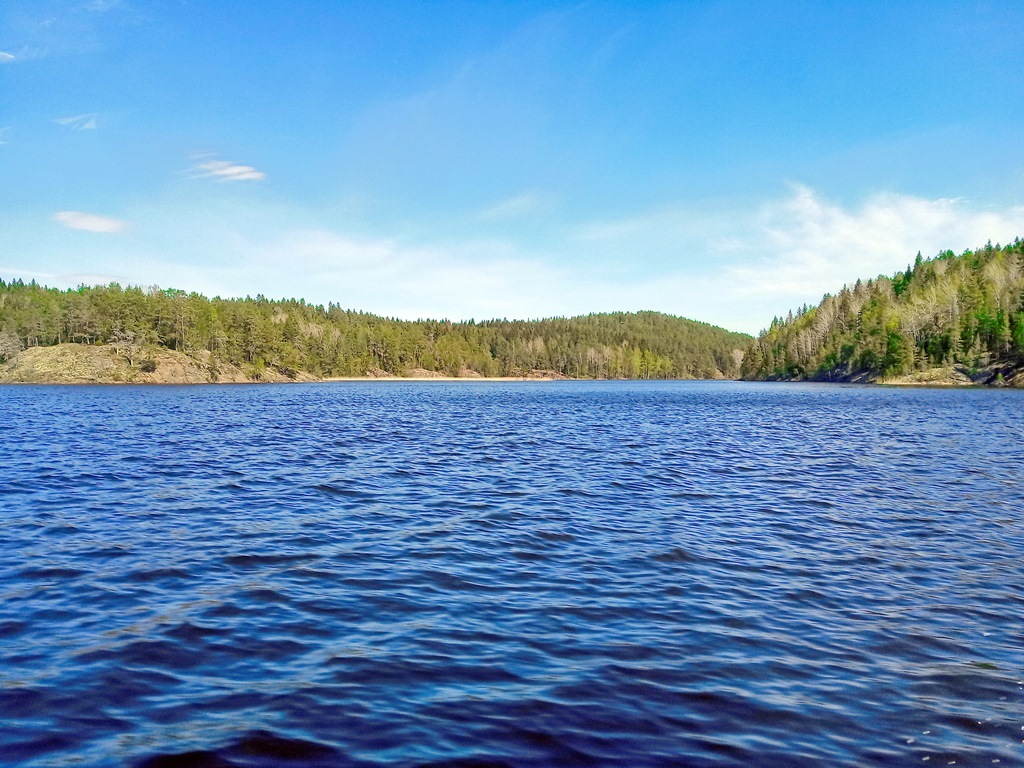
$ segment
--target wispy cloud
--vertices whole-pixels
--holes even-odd
[[[595,263],[612,264],[617,258],[622,265],[617,285],[608,282],[593,295],[614,296],[613,290],[630,305],[659,309],[750,332],[766,327],[773,316],[812,303],[854,281],[897,272],[911,262],[919,249],[926,258],[948,248],[958,252],[992,241],[1004,243],[1024,234],[1024,206],[1006,205],[994,208],[964,199],[929,199],[887,192],[874,194],[855,204],[843,204],[827,199],[809,187],[795,184],[786,195],[760,202],[683,204],[665,206],[618,219],[591,222],[573,231],[569,242],[584,247]],[[628,253],[644,254],[643,261],[622,259]]]
[[[266,178],[266,174],[251,166],[239,164],[229,161],[195,158],[200,161],[195,164],[190,172],[190,177],[195,179],[204,178],[211,178],[221,182],[240,181],[259,181]]]
[[[94,112],[85,114],[54,119],[53,122],[77,131],[82,130],[97,130],[97,121],[99,114]]]
[[[824,199],[807,186],[796,186],[789,197],[765,204],[756,215],[746,243],[747,251],[759,254],[749,263],[730,268],[736,290],[743,295],[819,297],[826,292],[835,292],[848,282],[898,271],[920,251],[927,257],[949,248],[959,252],[990,240],[1006,242],[1023,233],[1024,206],[1012,206],[1001,209],[987,209],[964,199],[929,199],[891,193],[875,194],[856,207],[845,207]]]
[[[0,51],[0,64],[8,63],[13,62],[16,58],[14,55],[6,52]]]
[[[196,275],[200,290],[227,295],[261,292],[270,295],[300,296],[319,303],[335,302],[347,307],[408,319],[427,317],[458,319],[552,315],[563,305],[562,288],[570,283],[571,274],[519,249],[514,242],[495,239],[433,242],[370,236],[340,230],[317,228],[261,232],[259,223],[252,232],[212,233],[203,248],[223,248],[220,242],[230,246],[233,264],[217,271],[204,265]],[[169,259],[166,272],[174,271]]]
[[[123,4],[122,0],[91,0],[86,6],[87,10],[100,13],[107,12],[121,7]]]
[[[122,231],[127,225],[124,221],[108,217],[76,211],[62,211],[54,215],[54,220],[68,228],[98,233],[114,233]]]
[[[5,137],[6,132],[10,130],[10,127],[0,127],[0,145],[7,144]]]
[[[499,220],[516,218],[536,212],[544,207],[546,200],[542,195],[536,192],[526,192],[505,199],[487,208],[480,213],[480,218],[486,220]]]

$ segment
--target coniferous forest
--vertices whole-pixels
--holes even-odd
[[[957,255],[948,250],[926,260],[919,253],[915,262],[891,278],[883,276],[844,287],[837,295],[826,295],[817,307],[805,307],[783,319],[778,317],[754,342],[743,360],[742,375],[748,379],[843,381],[885,379],[942,367],[956,367],[977,383],[999,383],[1024,367],[1024,242],[1017,238],[1010,246],[991,245]]]
[[[331,303],[326,307],[295,300],[209,298],[185,291],[112,285],[63,290],[44,287],[32,282],[0,280],[0,362],[12,359],[26,348],[67,344],[110,346],[131,366],[145,370],[162,348],[235,365],[255,381],[272,372],[294,378],[299,373],[320,377],[402,375],[419,370],[453,376],[524,376],[538,370],[573,378],[711,378],[739,376],[739,360],[752,337],[690,320],[653,312],[595,314],[579,317],[524,321],[451,322],[430,320],[402,321],[344,309]]]

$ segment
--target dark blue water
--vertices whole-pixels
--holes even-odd
[[[14,766],[627,766],[1024,765],[1024,392],[701,383],[354,383],[277,387],[0,387],[0,764]]]

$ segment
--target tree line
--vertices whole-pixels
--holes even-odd
[[[898,375],[933,367],[961,365],[973,372],[998,363],[1014,369],[1024,365],[1024,242],[1018,238],[1010,245],[991,244],[957,255],[949,249],[928,260],[920,256],[902,272],[846,286],[836,295],[826,295],[817,307],[805,307],[773,322],[754,342],[741,364],[744,379],[787,379],[842,380],[860,375],[876,378]]]
[[[271,300],[262,295],[240,299],[211,298],[181,290],[110,285],[61,290],[19,280],[0,281],[0,361],[10,359],[27,347],[69,343],[112,346],[134,366],[150,366],[155,349],[163,348],[235,364],[258,381],[269,366],[289,376],[302,371],[321,377],[365,375],[369,372],[401,375],[418,368],[449,375],[518,376],[533,370],[546,370],[574,378],[707,378],[739,375],[740,352],[752,338],[699,322],[654,312],[613,313],[529,321],[450,322],[445,320],[404,321],[341,308],[310,304],[301,299]]]

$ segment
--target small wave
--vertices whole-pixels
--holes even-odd
[[[475,757],[467,757],[463,758],[447,759],[418,764],[415,768],[514,768],[514,764],[495,759]]]
[[[0,621],[0,639],[12,638],[23,633],[27,629],[29,625],[23,621],[13,620]]]
[[[193,577],[191,573],[184,569],[180,568],[159,568],[158,569],[134,570],[125,575],[128,580],[137,583],[146,583],[166,579],[189,579]]]
[[[653,559],[658,562],[667,563],[691,563],[698,562],[702,559],[681,547],[675,547],[670,550],[654,555]]]
[[[178,672],[186,672],[202,665],[206,662],[177,641],[159,640],[137,640],[124,645],[117,645],[86,651],[78,656],[78,662],[85,663],[108,662],[123,667],[156,668]]]
[[[62,567],[52,566],[54,567],[30,567],[22,570],[18,575],[20,578],[45,580],[56,579],[73,579],[87,574],[87,571],[74,568]]]
[[[340,768],[358,765],[355,761],[348,759],[334,747],[316,742],[282,736],[266,731],[256,731],[225,747],[214,750],[196,750],[178,753],[165,753],[146,757],[135,763],[136,768],[269,768],[273,766],[304,768]]]
[[[175,754],[163,754],[146,758],[136,764],[138,768],[240,768],[240,764],[232,762],[212,751],[191,751]]]
[[[314,489],[331,496],[362,498],[370,496],[367,492],[352,488],[347,488],[325,483],[314,485]]]
[[[203,640],[207,638],[224,636],[230,634],[230,630],[222,627],[212,627],[196,625],[190,622],[184,622],[165,631],[164,636],[186,642],[194,643]]]
[[[319,559],[316,554],[241,554],[239,555],[229,555],[224,558],[224,563],[231,566],[248,567],[258,567],[263,565],[288,564]]]

